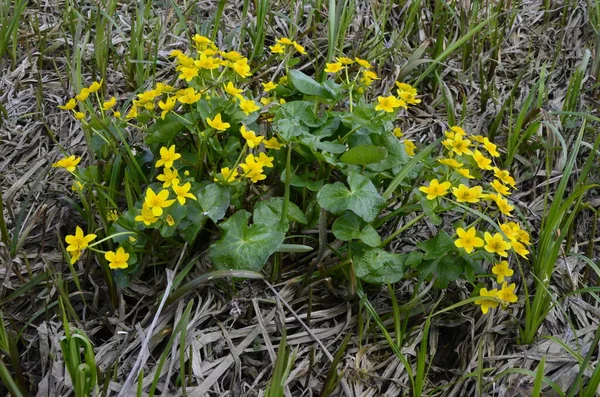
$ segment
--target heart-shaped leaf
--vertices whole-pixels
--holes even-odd
[[[332,231],[335,237],[343,241],[350,241],[357,238],[367,245],[373,247],[378,247],[381,243],[381,238],[375,229],[370,225],[361,220],[357,215],[350,211],[347,211],[346,213],[337,219],[332,226]]]
[[[248,221],[251,215],[246,211],[242,210],[237,212],[226,221],[219,226],[224,232],[223,236],[212,246],[210,256],[215,267],[222,270],[229,269],[260,271],[270,255],[276,251],[278,247],[284,240],[285,234],[261,224],[254,224],[248,227]]]
[[[340,214],[347,210],[350,210],[367,222],[373,221],[378,214],[385,201],[378,192],[376,188],[369,179],[355,172],[351,172],[348,177],[349,190],[342,182],[337,182],[323,186],[317,195],[317,201],[321,207],[335,214]]]

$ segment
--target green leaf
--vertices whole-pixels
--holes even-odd
[[[353,255],[353,262],[356,276],[367,282],[381,284],[394,283],[400,281],[404,274],[405,264],[408,254],[393,254],[379,248],[366,248],[360,249]]]
[[[424,213],[425,213],[432,223],[433,225],[438,226],[442,224],[442,219],[435,213],[434,209],[434,205],[435,201],[433,200],[428,200],[425,196],[421,196],[420,201],[420,203]]]
[[[435,275],[435,285],[439,288],[446,288],[450,282],[452,282],[459,278],[465,269],[465,262],[455,251],[446,256],[431,260],[423,260],[418,267],[420,273],[424,276]]]
[[[312,78],[298,70],[290,70],[288,74],[290,81],[295,88],[302,93],[306,95],[317,96],[327,99],[334,99],[334,96],[330,90],[326,88],[321,84],[316,81]]]
[[[424,259],[428,260],[431,259],[437,259],[446,256],[451,252],[455,251],[456,248],[453,240],[446,232],[442,230],[434,237],[426,241],[417,243],[418,248],[425,251]]]
[[[447,287],[449,283],[454,281],[465,271],[465,267],[468,265],[457,250],[451,237],[444,231],[440,231],[435,237],[423,242],[417,243],[418,247],[425,252],[422,262],[417,267],[423,276],[435,275],[435,282],[436,286],[443,288]]]
[[[196,237],[206,222],[206,218],[210,218],[215,223],[224,217],[227,208],[230,202],[230,195],[228,189],[220,185],[212,183],[200,188],[193,188],[192,191],[198,200],[188,200],[185,205],[186,211],[186,215],[179,225],[178,228],[182,237],[190,244],[194,241]]]
[[[362,221],[357,215],[350,211],[348,211],[343,215],[335,220],[332,227],[332,231],[335,237],[343,241],[350,241],[357,238],[370,247],[378,247],[381,243],[381,238],[373,226]]]
[[[349,190],[342,182],[337,182],[323,186],[317,195],[317,201],[321,207],[335,214],[340,214],[347,210],[351,210],[367,222],[373,221],[378,214],[385,201],[378,192],[376,188],[369,179],[355,172],[351,172],[348,177]]]
[[[187,116],[178,116],[172,113],[168,113],[163,121],[161,118],[148,128],[149,135],[145,140],[145,144],[163,143],[168,142],[173,140],[177,134],[187,129],[193,124],[188,120],[184,118]],[[187,125],[183,123],[182,117],[188,122]]]
[[[249,270],[260,271],[270,255],[276,251],[278,247],[283,241],[285,237],[284,233],[271,229],[261,224],[247,225],[250,215],[247,211],[242,210],[237,212],[226,221],[219,226],[224,232],[223,236],[217,242],[211,246],[210,256],[214,264],[215,268],[223,270],[228,269]]]
[[[283,197],[272,197],[267,200],[261,201],[255,206],[253,214],[253,222],[256,224],[261,224],[267,227],[279,230],[281,226],[280,222],[283,204]],[[288,209],[288,220],[304,224],[308,222],[305,215],[299,207],[294,203],[290,201]],[[287,231],[289,224],[287,224],[283,231]]]
[[[362,145],[351,148],[347,151],[341,156],[339,160],[344,163],[348,164],[359,165],[365,165],[375,163],[380,161],[386,157],[388,153],[385,147],[378,146],[372,145]]]
[[[158,221],[162,223],[159,229],[159,231],[162,237],[167,238],[172,236],[181,223],[181,222],[186,215],[186,209],[190,206],[183,206],[178,203],[174,203],[174,204],[164,210],[164,221]],[[173,218],[174,222],[173,226],[169,226],[166,220],[169,215]]]
[[[304,126],[299,119],[293,118],[279,118],[278,120],[276,116],[273,126],[276,131],[287,141],[291,140],[292,138],[303,134],[307,134],[309,131],[308,127]]]
[[[385,170],[392,169],[405,165],[410,159],[406,153],[403,143],[399,141],[396,137],[389,133],[379,135],[373,134],[370,136],[373,145],[382,147],[387,150],[387,155],[379,161],[368,165],[366,168],[371,171],[380,172]],[[418,169],[416,166],[408,176],[410,178],[415,178],[418,174]]]

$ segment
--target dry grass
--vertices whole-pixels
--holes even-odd
[[[283,326],[287,331],[287,344],[298,351],[286,387],[286,396],[319,395],[331,362],[346,334],[354,334],[337,370],[344,373],[336,395],[354,396],[405,395],[409,387],[406,371],[368,317],[344,282],[328,277],[304,289],[294,278],[305,272],[311,262],[297,257],[284,257],[282,282],[274,286],[276,294],[262,281],[245,282],[234,292],[228,283],[208,284],[154,314],[165,290],[167,275],[159,268],[154,277],[136,281],[121,293],[119,307],[111,307],[96,271],[86,272],[83,265],[77,269],[83,292],[77,291],[59,248],[59,237],[72,228],[79,216],[69,203],[70,182],[66,174],[50,172],[50,166],[64,151],[84,153],[83,163],[91,160],[84,152],[84,136],[76,121],[56,108],[76,91],[69,81],[72,74],[73,46],[81,42],[65,21],[66,3],[33,2],[26,10],[19,26],[19,52],[16,64],[7,57],[1,61],[0,96],[3,112],[0,128],[0,182],[9,229],[19,225],[18,254],[11,258],[10,248],[0,244],[0,308],[9,327],[19,333],[19,347],[23,370],[32,394],[55,396],[69,395],[70,381],[61,358],[59,342],[64,333],[56,302],[59,295],[54,283],[68,285],[71,304],[77,317],[71,318],[72,326],[84,330],[93,343],[106,395],[117,395],[140,354],[140,348],[151,331],[143,375],[144,391],[152,383],[163,348],[190,299],[195,300],[186,336],[188,396],[221,395],[261,396],[273,370]],[[482,48],[480,61],[466,71],[459,53],[445,60],[440,72],[456,103],[459,120],[461,107],[466,109],[465,129],[483,134],[509,95],[518,74],[524,74],[513,106],[518,110],[543,63],[552,64],[547,111],[561,109],[570,76],[582,57],[583,49],[595,47],[587,2],[552,3],[551,12],[543,13],[539,1],[524,1],[501,43],[498,53]],[[530,346],[516,346],[517,323],[523,316],[522,303],[483,317],[476,307],[466,307],[434,318],[429,334],[428,355],[431,366],[425,387],[426,395],[477,396],[483,381],[483,395],[515,396],[531,394],[534,378],[517,373],[496,377],[512,367],[535,371],[542,356],[546,356],[546,375],[566,391],[579,371],[578,360],[552,340],[542,339]],[[600,303],[586,295],[574,295],[562,300],[562,310],[552,309],[540,333],[552,335],[575,350],[587,351],[600,318]],[[527,157],[517,157],[516,176],[523,189],[514,196],[520,208],[534,226],[541,220],[545,184],[544,151],[531,145]],[[409,334],[401,351],[414,366],[423,333],[424,319],[441,300],[453,303],[471,296],[469,287],[458,281],[442,294],[431,289],[410,315]],[[438,136],[447,114],[441,99],[426,94],[422,104],[404,124],[408,135],[423,142]],[[570,256],[559,261],[551,292],[555,298],[596,283],[585,263]],[[367,41],[366,34],[374,32],[373,3],[359,2],[347,32],[346,51],[373,58],[368,46],[354,47]],[[392,85],[400,66],[420,43],[413,40],[391,48],[390,54],[380,57],[381,90]],[[134,4],[119,4],[115,16],[119,29],[111,29],[112,54],[125,54]],[[179,368],[179,342],[177,338],[163,365],[158,389],[164,395],[182,395],[182,389],[174,386]],[[218,42],[235,42],[240,23],[253,17],[241,15],[242,1],[227,2],[220,27],[231,36],[219,34]],[[369,287],[369,299],[390,330],[392,325],[390,296],[385,288]],[[123,99],[127,94],[126,77],[114,58],[109,64],[106,87]],[[299,28],[309,53],[326,54],[327,34]],[[481,112],[482,87],[476,77],[480,68],[493,62],[497,65],[489,81],[494,93]],[[288,34],[285,16],[294,14],[287,3],[276,4],[281,13],[269,28],[268,37]],[[188,18],[198,24],[217,9],[215,1],[201,1],[192,6]],[[161,33],[159,55],[184,44],[187,39]],[[94,65],[94,46],[89,42],[83,52],[84,76],[89,83]],[[175,12],[155,7],[164,31],[178,25]],[[401,25],[407,9],[393,6],[384,31]],[[400,302],[406,302],[414,292],[415,280],[408,280],[395,287]],[[589,241],[589,219],[582,216],[575,231],[577,242]],[[424,42],[430,38],[432,14],[423,10],[423,24],[417,35]],[[189,276],[190,280],[209,270],[208,259],[201,255]],[[598,101],[590,89],[581,96],[585,107],[597,109]],[[551,139],[547,130],[539,130],[533,142]],[[555,156],[553,165],[556,177],[560,175],[562,156]],[[409,237],[392,243],[395,250],[414,241]],[[420,235],[432,235],[434,225],[416,231]],[[478,382],[478,364],[489,369]],[[91,9],[83,3],[77,9],[85,16]],[[365,330],[361,339],[356,335],[361,320]],[[389,35],[383,37],[384,46],[392,46]],[[457,2],[457,11],[470,2]],[[595,83],[590,75],[587,89]],[[532,280],[517,280],[518,286]]]

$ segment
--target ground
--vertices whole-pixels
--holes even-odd
[[[0,244],[0,307],[5,323],[15,334],[22,376],[32,395],[69,395],[70,385],[59,346],[64,330],[57,297],[70,300],[69,320],[73,328],[82,329],[94,345],[104,395],[117,395],[140,355],[140,345],[149,347],[142,376],[146,394],[164,354],[158,389],[165,395],[181,395],[178,336],[172,345],[167,343],[189,302],[194,302],[186,324],[187,377],[194,379],[185,392],[190,396],[215,395],[262,396],[272,373],[282,335],[295,356],[286,386],[286,395],[317,395],[336,377],[328,371],[335,360],[341,381],[331,394],[348,396],[409,395],[408,373],[349,284],[335,277],[326,277],[306,287],[294,280],[311,266],[314,255],[285,255],[280,276],[269,284],[257,279],[238,283],[235,289],[226,281],[207,282],[159,311],[169,276],[161,266],[121,291],[115,308],[101,283],[101,272],[93,266],[75,268],[83,285],[76,288],[59,244],[82,221],[73,204],[70,177],[50,167],[64,153],[83,153],[84,162],[91,161],[79,122],[56,107],[75,94],[74,80],[94,81],[106,66],[107,91],[124,99],[157,68],[157,76],[168,72],[167,52],[188,45],[188,33],[213,31],[215,15],[220,15],[215,42],[251,52],[252,37],[241,26],[255,27],[257,14],[251,2],[110,2],[100,7],[112,16],[102,20],[96,2],[28,2],[18,25],[15,52],[11,46],[0,62],[0,190],[10,241]],[[504,142],[536,81],[545,72],[547,97],[527,114],[525,122],[540,113],[564,134],[556,134],[547,124],[539,128],[517,154],[515,172],[520,188],[514,198],[534,230],[542,222],[547,197],[552,198],[582,118],[560,119],[550,113],[566,109],[573,77],[589,50],[592,59],[585,70],[582,88],[570,110],[598,114],[599,5],[583,1],[424,2],[372,3],[349,1],[337,5],[344,12],[337,47],[373,61],[382,80],[376,83],[382,90],[400,78],[409,81],[478,24],[493,16],[494,20],[441,61],[420,88],[423,103],[412,110],[402,129],[420,145],[439,138],[450,116],[465,129],[487,135],[491,130]],[[573,253],[585,254],[598,264],[594,223],[599,205],[597,188],[585,200],[590,209],[579,213],[564,255],[560,255],[549,290],[561,304],[550,311],[538,334],[542,336],[529,346],[516,343],[525,308],[522,302],[484,316],[474,304],[436,316],[425,334],[425,318],[433,311],[471,297],[468,285],[460,280],[441,291],[431,287],[431,281],[402,280],[393,290],[401,305],[418,295],[419,303],[407,312],[407,331],[400,350],[414,370],[421,347],[426,345],[429,368],[422,394],[442,396],[528,396],[533,394],[535,372],[545,356],[545,376],[566,392],[579,373],[579,360],[567,347],[584,356],[591,349],[600,316],[600,302],[594,292],[568,295],[573,291],[598,284],[592,265]],[[312,55],[323,58],[327,52],[328,3],[273,1],[269,5],[266,41],[293,33]],[[393,339],[392,299],[386,287],[364,285],[364,292]],[[212,270],[206,253],[198,253],[187,276],[190,281]],[[426,224],[412,235],[402,235],[391,244],[397,252],[419,235],[432,235],[436,227]],[[98,46],[99,31],[110,37],[110,45]],[[517,277],[518,288],[531,287],[533,280]],[[308,73],[314,68],[308,56],[299,67]],[[594,164],[589,183],[598,182],[598,165]],[[589,361],[589,377],[599,358],[595,352]],[[583,139],[592,145],[597,133],[589,131]],[[546,383],[544,395],[557,395]],[[580,173],[584,158],[573,173]],[[189,263],[177,263],[179,270]]]

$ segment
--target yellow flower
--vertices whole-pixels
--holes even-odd
[[[208,47],[212,42],[208,37],[202,36],[198,34],[195,34],[192,38],[192,39],[198,47],[199,46],[204,47]]]
[[[486,243],[484,247],[485,250],[491,253],[495,253],[503,257],[507,257],[509,255],[506,251],[511,248],[511,243],[504,240],[502,234],[496,233],[493,235],[488,232],[484,232],[484,238]]]
[[[241,99],[240,102],[240,107],[244,112],[247,115],[260,109],[260,108],[253,100],[249,99]]]
[[[70,254],[70,264],[72,265],[77,262],[77,261],[80,257],[82,252],[78,250],[68,253]]]
[[[84,184],[79,181],[74,181],[73,185],[71,187],[72,190],[75,191],[82,191],[84,188]]]
[[[492,183],[490,184],[495,191],[499,194],[505,196],[510,195],[510,191],[508,187],[503,185],[499,180],[495,179],[494,179]]]
[[[266,179],[266,175],[263,174],[263,164],[257,161],[253,154],[249,154],[246,158],[244,163],[240,164],[240,167],[244,172],[243,176],[249,179],[254,183],[259,182],[257,181]]]
[[[81,157],[77,157],[74,155],[70,155],[72,156],[66,157],[52,164],[53,169],[54,168],[63,168],[70,172],[74,172],[77,166],[80,162],[81,161]]]
[[[242,77],[248,77],[251,75],[250,71],[250,67],[247,62],[249,62],[245,58],[241,60],[235,61],[231,66],[231,67],[236,73]]]
[[[193,67],[194,65],[194,59],[184,54],[182,54],[177,56],[178,65],[177,70],[180,70],[182,66],[183,67]]]
[[[511,243],[513,250],[519,255],[523,257],[524,259],[528,259],[527,254],[528,256],[529,252],[525,246],[525,245],[518,241],[515,241]]]
[[[257,147],[262,141],[265,138],[262,136],[256,136],[255,132],[246,128],[243,124],[240,129],[240,132],[242,136],[247,142],[248,146],[251,148]]]
[[[111,109],[116,103],[116,99],[113,95],[108,101],[102,103],[102,110],[106,111],[107,110]]]
[[[405,140],[404,142],[404,146],[405,150],[408,155],[408,156],[413,157],[415,154],[416,146],[413,141],[409,140]]]
[[[458,188],[452,188],[453,194],[458,202],[463,202],[474,203],[478,203],[483,190],[481,186],[475,186],[470,188],[463,184],[460,184]]]
[[[460,168],[454,170],[459,173],[462,176],[468,179],[474,179],[474,176],[470,174],[470,170],[466,168]]]
[[[475,301],[476,304],[481,306],[481,311],[482,309],[483,314],[487,314],[490,308],[495,308],[499,306],[499,302],[493,300],[489,300],[479,300]],[[496,298],[498,293],[497,288],[489,291],[485,288],[481,288],[478,294],[482,297],[487,297]]]
[[[500,170],[499,168],[495,167],[493,168],[495,177],[502,181],[504,183],[509,185],[513,188],[515,188],[515,182],[514,178],[510,175],[509,171],[505,170]]]
[[[301,54],[301,55],[305,55],[306,53],[305,48],[301,45],[294,41],[292,44],[297,52]]]
[[[157,180],[163,182],[163,188],[167,188],[173,184],[178,184],[179,182],[178,175],[179,177],[178,172],[176,169],[172,168],[164,168],[163,172],[164,173],[157,176]]]
[[[149,226],[157,221],[159,219],[153,213],[152,208],[145,203],[143,203],[141,214],[135,217],[135,221],[139,222],[143,222],[146,226]]]
[[[283,75],[285,76],[280,77],[279,81],[277,82],[281,85],[286,85],[288,81],[288,79],[287,75]]]
[[[366,69],[370,69],[372,67],[370,63],[367,61],[357,57],[355,59],[356,63],[357,63],[362,67]]]
[[[520,228],[520,226],[516,225],[518,226],[518,229],[517,233],[519,242],[520,242],[526,245],[531,245],[530,238],[529,234],[524,230]]]
[[[128,267],[127,261],[129,260],[130,255],[125,251],[123,247],[119,247],[116,252],[111,251],[105,252],[105,258],[109,263],[109,267],[112,269],[124,269]]]
[[[462,228],[457,228],[457,234],[459,238],[454,242],[456,247],[465,249],[466,252],[470,254],[476,248],[482,247],[484,245],[484,241],[480,238],[476,236],[477,231],[476,231],[475,227],[472,227],[466,231]]]
[[[279,44],[286,45],[293,45],[294,42],[290,39],[285,37],[283,37],[278,39],[275,41]]]
[[[514,206],[511,206],[508,201],[501,196],[496,196],[494,200],[499,209],[501,213],[508,216],[512,216],[511,212],[514,208]]]
[[[169,191],[165,189],[161,190],[157,195],[150,187],[148,187],[144,201],[149,208],[152,212],[152,214],[156,217],[163,215],[163,208],[166,208],[173,204],[176,201],[174,199],[168,200],[169,195]],[[142,210],[142,215],[144,215],[143,212]]]
[[[369,85],[375,80],[376,80],[380,79],[375,72],[368,70],[364,70],[362,74],[363,79],[366,84]]]
[[[159,101],[158,105],[162,110],[161,115],[161,119],[164,119],[167,113],[173,109],[175,107],[177,99],[174,97],[168,97],[165,102],[161,101]]]
[[[492,268],[492,273],[496,275],[497,277],[497,282],[500,283],[504,282],[505,277],[509,277],[513,275],[514,271],[510,269],[507,261],[504,260],[499,263],[495,264]]]
[[[175,89],[174,87],[167,84],[161,82],[157,82],[156,85],[156,91],[160,92],[161,94],[164,93],[170,93],[174,91]]]
[[[109,211],[106,216],[107,219],[112,222],[116,221],[118,219],[119,215],[116,209],[115,210]]]
[[[184,205],[186,201],[186,198],[189,198],[193,200],[197,200],[197,198],[193,194],[189,192],[191,188],[191,184],[192,183],[188,182],[186,184],[180,185],[176,184],[172,184],[172,188],[175,194],[176,194],[176,198],[181,205]]]
[[[278,44],[273,45],[275,46],[269,46],[270,49],[272,53],[277,54],[283,54],[285,49],[282,45]]]
[[[263,87],[265,92],[269,92],[275,89],[277,86],[278,85],[271,81],[267,83],[261,83]]]
[[[243,91],[242,89],[237,89],[232,82],[228,82],[224,87],[225,92],[230,95],[239,99],[243,99],[242,95],[241,95]]]
[[[419,189],[420,191],[427,194],[426,198],[429,200],[432,200],[438,197],[441,197],[447,194],[451,186],[451,183],[446,181],[440,184],[437,179],[432,179],[428,187],[422,185]]]
[[[222,120],[221,115],[219,112],[213,119],[207,118],[206,120],[209,125],[210,126],[218,131],[224,131],[231,127],[230,123],[224,122]]]
[[[502,288],[497,294],[497,298],[498,298],[507,303],[514,303],[518,301],[518,298],[514,292],[516,285],[515,283],[510,284],[510,286],[507,285],[507,281],[502,284]]]
[[[219,174],[214,178],[215,183],[221,180],[229,183],[234,182],[236,178],[239,174],[235,169],[231,170],[227,167],[222,167]],[[221,178],[218,178],[220,174]]]
[[[510,223],[506,223],[502,224],[499,225],[502,231],[511,242],[512,243],[518,241],[518,229],[516,229],[511,225],[517,223],[511,222]]]
[[[343,66],[341,62],[336,62],[334,63],[326,63],[326,68],[323,70],[327,73],[337,73],[343,70],[344,70],[345,67]]]
[[[272,138],[263,141],[265,148],[269,149],[280,150],[281,148],[285,146],[285,145],[279,142],[276,137],[272,137]]]
[[[491,163],[492,161],[484,156],[479,150],[475,150],[475,151],[472,156],[473,158],[476,162],[479,168],[485,170],[491,170],[492,168]],[[469,140],[467,140],[462,141],[465,142]]]
[[[240,60],[244,58],[239,52],[235,51],[230,51],[226,52],[221,52],[220,55],[224,58],[230,61],[234,62]]]
[[[155,89],[154,89],[143,92],[137,95],[139,102],[139,104],[146,104],[147,102],[151,102],[156,98],[162,94],[161,92]]]
[[[74,115],[75,119],[80,120],[84,119],[85,117],[85,113],[81,112],[75,112]]]
[[[337,60],[344,65],[350,65],[354,63],[354,60],[350,58],[346,57],[338,57]]]
[[[260,99],[260,103],[264,106],[265,106],[269,105],[272,101],[273,99],[268,97],[264,97]]]
[[[166,218],[166,223],[167,223],[169,227],[171,227],[175,225],[175,221],[173,217],[169,214]]]
[[[454,139],[452,141],[452,151],[458,155],[464,155],[462,154],[470,155],[473,153],[472,152],[469,148],[470,144],[471,146],[471,141],[467,139],[463,139],[461,135],[455,135]]]
[[[404,135],[400,127],[397,127],[393,129],[393,133],[395,137],[400,138],[404,136]]]
[[[115,112],[113,114],[115,118],[119,119],[121,116],[121,112],[117,111],[113,111]]]
[[[132,107],[128,113],[127,113],[125,117],[128,119],[134,118],[138,116],[138,110],[136,104],[134,103]]]
[[[94,82],[90,85],[89,90],[91,93],[95,93],[96,92],[101,88],[103,81],[102,79],[100,82]]]
[[[482,142],[484,147],[492,157],[499,157],[500,155],[497,150],[497,146],[493,143],[486,137],[485,139],[484,137]]]
[[[161,157],[162,158],[157,161],[156,166],[157,168],[163,166],[166,168],[170,168],[173,166],[173,162],[181,158],[181,154],[177,153],[176,152],[175,144],[169,148],[162,146],[159,152]]]
[[[182,103],[187,104],[192,104],[200,100],[201,96],[201,93],[195,91],[194,88],[190,87],[185,89],[178,91],[177,96],[177,100]]]
[[[180,70],[180,75],[177,77],[180,79],[185,79],[186,82],[190,82],[193,78],[198,76],[198,69],[195,67],[181,67]]]
[[[450,158],[442,158],[444,159],[439,159],[438,162],[444,165],[454,168],[461,168],[464,164],[457,161],[457,160]]]
[[[256,159],[257,163],[263,166],[271,168],[273,167],[273,163],[274,157],[270,157],[265,154],[264,152],[260,152],[258,158]]]
[[[218,59],[213,57],[208,56],[204,54],[201,54],[200,59],[199,59],[194,62],[195,66],[196,66],[203,69],[212,70],[220,67],[220,63]]]
[[[379,96],[378,99],[378,104],[375,108],[376,112],[382,110],[389,113],[393,112],[396,108],[401,107],[407,107],[404,101],[400,100],[394,96],[391,95],[387,97]]]
[[[97,238],[96,234],[90,234],[84,235],[83,230],[77,225],[75,235],[66,235],[65,240],[68,245],[66,249],[69,252],[78,251],[82,251],[87,248],[89,243]]]
[[[75,98],[76,100],[81,102],[86,100],[89,96],[91,92],[88,88],[82,88],[82,89],[79,94],[75,96]]]
[[[153,111],[155,107],[155,106],[154,102],[148,102],[143,105],[145,109],[149,111]]]
[[[415,96],[417,95],[417,90],[409,84],[405,83],[397,82],[395,83],[399,91],[405,92]]]
[[[73,110],[75,107],[77,103],[77,101],[73,98],[72,98],[64,105],[59,105],[58,108],[64,110]]]

